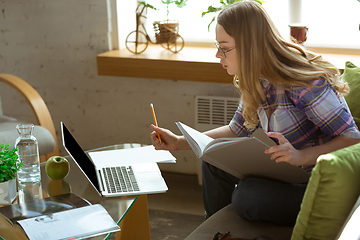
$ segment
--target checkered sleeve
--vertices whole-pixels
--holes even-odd
[[[229,124],[229,125],[231,129],[237,136],[242,137],[250,137],[253,133],[255,130],[254,131],[250,131],[244,127],[243,123],[244,125],[245,120],[242,113],[243,107],[241,100],[236,111],[232,119]],[[256,128],[257,130],[260,126],[260,123]]]
[[[339,135],[352,138],[360,138],[360,133],[356,126],[352,116],[347,107],[346,103],[342,102],[341,101],[330,84],[321,79],[313,82],[314,87],[292,89],[291,94],[291,98],[297,108],[305,113],[310,121],[312,122],[324,133],[331,136],[339,136]],[[310,131],[315,131],[318,129],[310,129]]]

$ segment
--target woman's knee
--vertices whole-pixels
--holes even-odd
[[[255,186],[257,181],[253,179],[245,179],[239,181],[239,183],[234,190],[232,197],[232,205],[235,211],[242,217],[248,220],[253,221],[259,220],[259,212],[260,208],[264,207],[263,196],[260,190]]]
[[[295,185],[262,179],[254,178],[250,178],[248,179],[240,180],[238,185],[235,189],[232,196],[232,204],[236,212],[242,217],[248,220],[257,221],[268,221],[284,225],[293,225],[299,210],[303,195],[307,185]]]

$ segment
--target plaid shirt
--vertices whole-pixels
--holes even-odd
[[[295,87],[285,90],[276,88],[275,86],[264,79],[260,79],[266,99],[260,102],[260,106],[257,111],[260,122],[257,128],[262,127],[265,132],[279,132],[297,149],[302,149],[322,144],[328,142],[337,136],[342,136],[360,139],[360,133],[355,123],[344,98],[338,98],[332,86],[321,79],[312,81],[313,87]],[[229,125],[234,132],[239,136],[251,136],[252,132],[248,130],[243,126],[244,120],[242,113],[242,103],[240,102],[239,106],[234,116]],[[270,119],[268,118],[270,112],[272,112]]]

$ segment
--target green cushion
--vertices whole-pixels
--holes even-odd
[[[312,172],[312,175],[308,184],[292,235],[292,240],[298,240],[311,239],[324,240],[335,239],[352,209],[358,198],[360,193],[360,144],[358,144],[323,155],[318,158],[317,163]]]
[[[350,88],[350,92],[345,98],[348,105],[355,121],[355,122],[359,129],[360,129],[360,100],[359,102],[360,94],[360,67],[355,66],[352,62],[346,61],[344,72],[342,78],[347,82],[348,82]]]

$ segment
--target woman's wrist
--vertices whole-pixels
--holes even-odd
[[[298,164],[297,164],[298,166],[305,165],[315,165],[317,157],[317,155],[314,155],[311,148],[306,148],[308,149],[300,150],[299,150],[301,154],[300,160]]]
[[[176,147],[177,145],[177,150],[187,150],[191,149],[191,148],[184,136],[177,136],[177,142]]]

